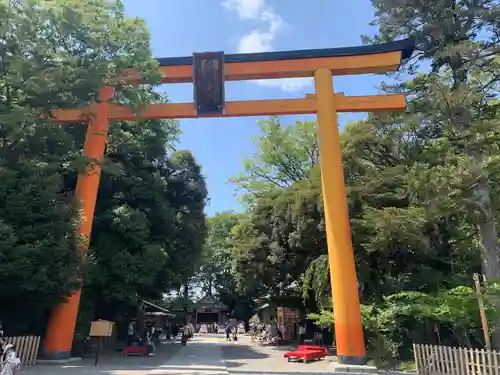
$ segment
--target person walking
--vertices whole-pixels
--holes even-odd
[[[3,351],[0,357],[0,375],[16,375],[16,369],[21,367],[21,362],[19,358],[17,358],[16,352],[14,346],[11,344],[3,345],[2,350]]]
[[[153,336],[151,332],[152,332],[150,327],[148,327],[146,331],[145,339],[147,350],[147,354],[151,356],[154,355],[155,350],[155,346],[153,340]]]
[[[186,346],[187,344],[187,342],[190,336],[190,332],[191,332],[190,328],[188,324],[185,324],[183,328],[182,329],[182,333],[181,342],[182,346]]]
[[[303,322],[299,327],[299,341],[300,345],[303,345],[304,343],[306,330],[305,325]]]
[[[238,333],[238,326],[237,324],[232,327],[232,337],[233,341],[237,341],[238,339],[237,335]]]
[[[165,341],[171,341],[171,325],[167,323],[164,327],[165,337]]]
[[[179,333],[179,328],[177,324],[173,324],[171,328],[171,343],[174,344],[176,343],[177,337]]]
[[[132,345],[132,343],[136,341],[135,326],[134,321],[130,321],[128,326],[127,335],[127,343],[128,345]]]

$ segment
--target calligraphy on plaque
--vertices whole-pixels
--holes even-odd
[[[193,73],[194,101],[198,116],[209,115],[222,115],[224,111],[224,104],[225,100],[224,93],[224,52],[210,52],[206,53],[193,53]]]

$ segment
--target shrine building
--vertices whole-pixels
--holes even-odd
[[[227,319],[228,307],[222,303],[215,300],[211,294],[207,294],[207,295],[194,304],[193,309],[194,320],[197,326],[201,324],[214,324],[212,323],[223,324]]]

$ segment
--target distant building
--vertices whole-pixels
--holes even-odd
[[[227,320],[228,307],[215,299],[210,292],[204,297],[195,303],[194,303],[191,317],[193,317],[191,321],[196,323],[196,325],[203,324],[208,324],[215,323],[222,324]]]

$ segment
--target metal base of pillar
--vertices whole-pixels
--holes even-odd
[[[351,365],[362,366],[366,365],[368,359],[364,356],[351,356],[341,355],[337,354],[337,357],[340,364],[347,365]]]
[[[338,363],[333,363],[333,372],[337,374],[348,374],[352,375],[357,374],[376,374],[379,372],[375,366],[363,365],[348,364]]]

